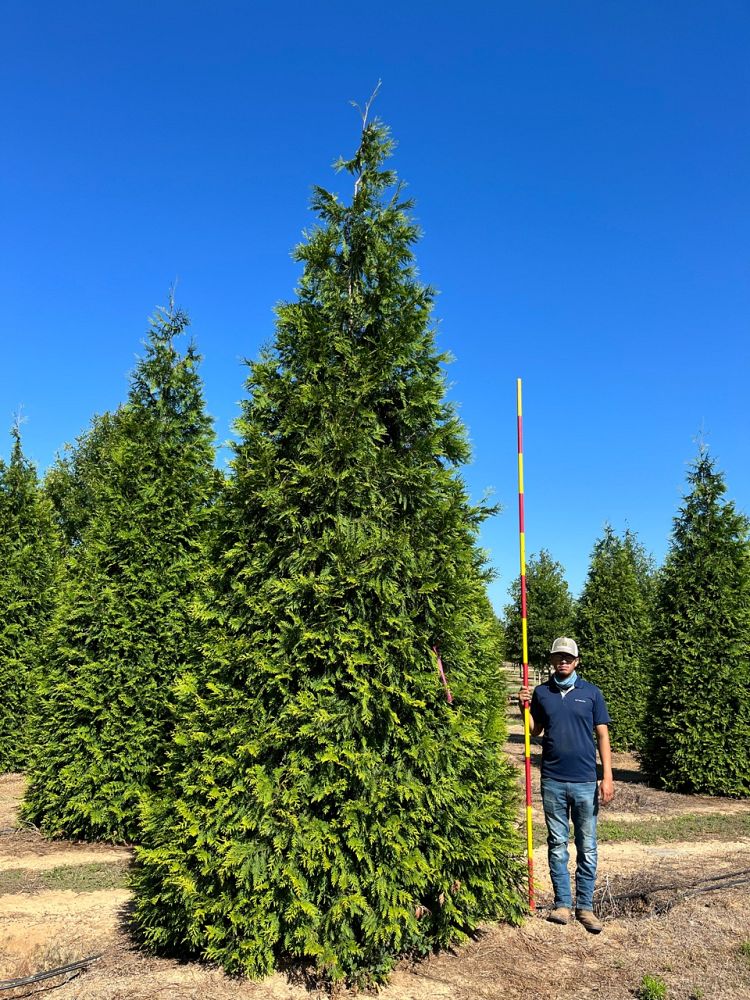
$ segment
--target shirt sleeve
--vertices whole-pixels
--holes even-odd
[[[603,725],[607,725],[611,723],[611,719],[603,696],[600,690],[596,687],[595,692],[593,712],[594,722],[594,726]]]

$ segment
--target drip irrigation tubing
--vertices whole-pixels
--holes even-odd
[[[672,907],[697,895],[750,885],[750,869],[742,869],[714,876],[709,876],[693,880],[661,885],[643,885],[625,892],[613,893],[609,884],[602,890],[599,898],[595,900],[595,909],[602,914],[611,911],[612,917],[624,913],[629,902],[639,902],[652,906],[657,915],[668,912]],[[675,893],[674,898],[658,903],[652,898],[660,893],[671,892]]]
[[[29,985],[69,973],[83,970],[92,964],[100,960],[103,956],[99,954],[48,971],[37,973],[31,976],[0,982],[0,991],[14,989]]]
[[[732,886],[750,881],[750,868],[730,872],[715,876],[709,876],[697,879],[691,882],[676,883],[664,885],[646,886],[642,888],[623,893],[611,894],[610,899],[618,901],[645,896],[665,891],[682,891],[705,892]],[[723,883],[721,884],[709,884],[707,883]]]

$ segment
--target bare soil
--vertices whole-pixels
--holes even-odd
[[[562,928],[545,920],[551,900],[544,844],[534,850],[537,909],[521,928],[489,925],[469,944],[419,963],[402,962],[379,995],[384,1000],[520,1000],[531,996],[538,1000],[632,1000],[645,973],[663,977],[672,1000],[750,1000],[750,958],[742,952],[750,949],[750,883],[736,884],[735,872],[750,872],[750,838],[713,839],[698,842],[600,843],[598,898],[606,925],[601,935],[590,935],[576,922]],[[1,997],[28,996],[43,985],[61,1000],[230,1000],[303,1000],[324,995],[301,979],[277,974],[257,983],[231,978],[208,965],[155,958],[139,952],[126,930],[131,898],[128,889],[40,891],[0,893],[0,980],[22,977],[98,954],[102,957],[73,980],[58,979],[17,990],[3,991]],[[36,872],[96,862],[119,864],[130,854],[127,848],[46,841],[34,830],[17,827],[17,808],[25,786],[22,775],[0,775],[0,872]],[[605,815],[615,820],[662,820],[688,813],[732,815],[750,809],[750,803],[673,794],[647,787],[631,754],[615,754],[616,799]],[[523,739],[520,725],[512,718],[507,751],[522,773]],[[538,746],[533,747],[535,802],[538,798]]]

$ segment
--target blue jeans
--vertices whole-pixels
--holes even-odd
[[[568,844],[570,819],[573,823],[576,852],[576,909],[592,910],[597,866],[597,852],[596,829],[598,807],[597,782],[566,782],[550,779],[543,779],[541,789],[542,799],[548,834],[548,860],[556,907],[573,908],[568,863],[569,859]]]

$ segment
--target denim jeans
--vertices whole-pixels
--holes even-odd
[[[542,779],[542,799],[548,834],[548,854],[550,874],[555,896],[555,906],[573,908],[568,863],[569,859],[568,844],[570,819],[573,823],[576,852],[576,909],[592,910],[597,864],[596,826],[598,809],[597,782],[566,782],[550,779]]]

